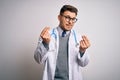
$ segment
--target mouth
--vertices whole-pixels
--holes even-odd
[[[73,26],[69,24],[66,24],[66,26],[70,28],[71,27]]]

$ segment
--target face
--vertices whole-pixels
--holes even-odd
[[[67,11],[66,10],[63,14],[58,16],[58,18],[60,22],[59,26],[64,30],[68,31],[72,29],[74,25],[77,20],[76,18],[76,14],[73,12]]]

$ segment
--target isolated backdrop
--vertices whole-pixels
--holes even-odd
[[[33,56],[34,55],[34,51],[37,45],[38,38],[42,29],[46,26],[50,26],[52,28],[58,26],[58,21],[57,17],[59,13],[60,8],[65,4],[70,4],[77,7],[79,11],[77,18],[78,18],[78,22],[76,23],[74,29],[78,32],[79,36],[84,34],[88,36],[91,42],[91,46],[87,51],[90,55],[90,63],[85,68],[81,68],[82,70],[84,80],[120,80],[120,60],[119,62],[120,56],[120,4],[120,0],[0,0],[0,80],[41,80],[42,73],[43,69],[42,65],[36,63]]]

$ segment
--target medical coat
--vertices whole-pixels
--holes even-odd
[[[51,30],[51,40],[49,44],[49,49],[47,50],[44,46],[42,42],[42,40],[40,37],[39,39],[37,47],[35,51],[34,56],[35,60],[39,63],[43,63],[44,65],[43,80],[54,80],[55,71],[57,58],[59,46],[59,35],[57,29],[58,28],[53,28],[55,29]],[[69,35],[68,50],[68,57],[69,61],[68,59],[69,73],[69,80],[82,80],[81,67],[83,67],[87,65],[89,61],[89,57],[87,53],[84,53],[84,54],[81,58],[79,50],[79,46],[75,39],[76,38],[76,34],[75,34],[74,30],[71,30],[70,37]]]

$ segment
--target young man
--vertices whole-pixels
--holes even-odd
[[[82,80],[81,72],[80,68],[85,66],[88,64],[89,60],[87,53],[85,53],[87,48],[90,46],[90,43],[87,37],[86,36],[82,36],[82,40],[77,41],[77,37],[74,30],[72,30],[72,29],[74,25],[77,20],[76,18],[78,10],[73,6],[69,5],[65,5],[61,8],[60,12],[59,16],[58,14],[59,26],[51,30],[50,31],[50,27],[45,27],[41,33],[40,36],[39,40],[38,45],[35,51],[34,57],[37,62],[40,63],[40,62],[44,64],[44,67],[43,80]]]

